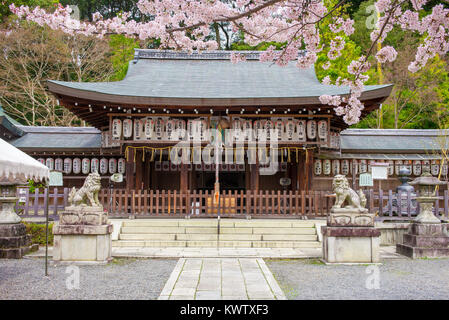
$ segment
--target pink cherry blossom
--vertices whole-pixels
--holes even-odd
[[[281,67],[294,60],[298,68],[310,68],[317,60],[318,54],[326,48],[329,60],[334,60],[341,56],[345,46],[345,38],[354,32],[354,21],[335,15],[338,10],[331,10],[326,7],[323,0],[231,0],[227,1],[211,0],[139,0],[137,5],[142,14],[152,16],[151,21],[139,22],[130,19],[127,12],[106,20],[98,13],[93,14],[91,23],[75,20],[70,15],[72,9],[58,5],[54,12],[50,13],[38,7],[31,9],[26,6],[10,5],[10,9],[19,19],[23,19],[71,34],[79,34],[102,37],[109,34],[121,34],[143,40],[153,38],[161,39],[161,48],[168,48],[192,52],[196,50],[217,50],[217,44],[211,35],[210,25],[215,22],[228,22],[234,32],[240,31],[245,34],[245,42],[251,45],[272,41],[285,44],[280,51],[271,46],[259,56],[261,62],[273,62]],[[449,10],[441,4],[435,5],[430,12],[424,12],[423,7],[428,0],[376,0],[375,5],[380,15],[375,28],[369,36],[372,42],[371,49],[365,55],[349,63],[347,67],[350,75],[348,79],[337,79],[335,84],[349,87],[350,91],[349,95],[342,97],[324,95],[319,99],[322,103],[334,106],[336,114],[342,117],[347,124],[353,124],[358,121],[364,107],[359,98],[368,79],[366,73],[371,66],[368,62],[368,58],[375,55],[380,64],[396,60],[397,52],[392,46],[385,46],[376,54],[376,42],[383,43],[395,26],[407,31],[417,32],[424,37],[407,69],[415,73],[425,66],[427,62],[438,54],[445,55],[449,50]],[[327,43],[322,43],[318,26],[322,19],[330,15],[332,19],[329,27],[334,37]],[[246,60],[242,54],[232,54],[231,61],[234,63]],[[325,77],[322,82],[330,85],[330,78]],[[327,62],[323,67],[326,71],[330,66]]]

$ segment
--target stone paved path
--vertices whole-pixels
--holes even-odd
[[[263,260],[259,258],[181,258],[177,264],[160,295],[159,300],[222,300],[274,299],[283,300],[287,299]]]

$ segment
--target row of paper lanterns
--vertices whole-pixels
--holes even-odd
[[[155,171],[170,171],[174,172],[181,171],[181,166],[169,161],[164,161],[160,162],[155,162]],[[240,172],[245,171],[245,164],[219,164],[219,172],[234,172],[238,171]],[[216,171],[216,164],[207,164],[203,163],[201,164],[187,164],[187,170],[191,172],[193,168],[197,171]],[[279,171],[284,172],[287,170],[287,163],[281,163],[279,166]],[[262,168],[270,166],[266,165],[259,165]]]
[[[132,138],[135,140],[173,140],[175,141],[184,139],[184,132],[186,132],[190,140],[207,141],[211,138],[206,134],[209,127],[206,118],[201,118],[188,120],[186,125],[185,120],[159,117],[156,118],[148,117],[140,119],[123,119],[116,118],[112,120],[112,126],[111,130],[113,139],[120,139],[122,136],[127,139]],[[233,132],[235,140],[241,139],[250,140],[254,140],[246,134],[254,129],[257,134],[254,138],[261,139],[263,134],[265,139],[269,139],[270,135],[270,129],[277,129],[279,133],[278,140],[283,141],[291,141],[304,142],[308,140],[317,140],[324,143],[329,143],[329,147],[334,148],[339,148],[339,134],[336,132],[330,132],[330,138],[328,142],[329,133],[327,120],[302,120],[290,118],[286,119],[278,118],[257,120],[253,121],[248,119],[234,118],[231,125],[231,129],[237,129]]]
[[[104,158],[99,159],[97,158],[73,158],[64,158],[66,159],[58,158],[38,158],[37,160],[48,167],[51,170],[59,171],[68,174],[87,174],[95,172],[103,174],[125,173],[125,159],[123,158],[116,159],[111,157],[110,159]]]
[[[328,159],[323,160],[321,159],[314,159],[314,173],[316,176],[323,175],[335,175],[339,174],[348,175],[371,172],[371,165],[374,163],[379,162],[374,160],[350,160],[346,159],[342,160],[336,159],[332,160]],[[435,176],[439,175],[440,171],[440,160],[391,160],[387,162],[389,164],[388,169],[388,175],[391,176],[395,174],[398,175],[400,168],[405,167],[410,171],[412,175],[420,176],[425,169]],[[448,166],[447,162],[444,162],[441,169],[442,175],[447,175],[448,171]]]

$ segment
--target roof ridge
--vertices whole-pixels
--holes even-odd
[[[237,53],[245,56],[246,60],[259,60],[260,56],[264,51],[249,50],[235,51],[215,50],[207,51],[203,50],[203,51],[196,50],[191,53],[184,51],[167,50],[153,49],[145,49],[135,48],[134,63],[135,63],[140,59],[151,59],[174,60],[231,60],[231,53]],[[305,55],[305,50],[298,51],[298,55]]]

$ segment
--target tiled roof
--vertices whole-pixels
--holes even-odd
[[[301,99],[306,103],[321,104],[318,97],[324,94],[335,95],[349,94],[349,87],[345,86],[323,85],[317,79],[313,66],[307,69],[298,68],[295,61],[291,61],[287,66],[281,67],[269,62],[258,62],[259,52],[246,52],[249,61],[234,64],[230,62],[230,51],[208,52],[192,55],[171,51],[147,50],[136,50],[136,55],[140,58],[130,62],[128,72],[124,80],[113,82],[99,82],[95,83],[77,82],[49,81],[49,90],[55,93],[71,95],[79,94],[81,98],[109,101],[121,101],[117,97],[133,97],[153,99],[157,98],[172,99]],[[390,90],[381,90],[392,87],[389,85],[366,86],[363,98],[376,98],[388,96]]]

